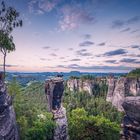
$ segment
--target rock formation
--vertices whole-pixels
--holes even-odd
[[[125,116],[124,117],[121,125],[122,129],[123,129],[121,133],[121,137],[120,140],[140,140],[140,97],[126,97],[124,100],[123,104],[122,105],[125,112]]]
[[[93,91],[92,90],[94,86],[94,81],[92,80],[88,80],[74,79],[69,79],[67,82],[67,86],[70,91],[77,91],[81,92],[84,91],[90,94],[91,96],[93,93]]]
[[[68,140],[68,130],[67,132],[68,127],[66,113],[66,109],[63,107],[61,102],[64,89],[64,82],[62,78],[61,77],[57,77],[46,81],[45,86],[45,91],[47,98],[49,112],[50,110],[53,114],[53,118],[56,123],[56,127],[54,131],[53,140]]]
[[[108,91],[106,100],[112,103],[112,105],[114,105],[119,111],[123,111],[122,104],[123,103],[125,98],[128,96],[135,96],[140,95],[140,79],[136,78],[131,78],[121,77],[117,79],[115,79],[112,77],[108,79]]]
[[[16,122],[14,109],[13,109],[11,97],[9,96],[6,90],[6,87],[4,83],[3,82],[2,78],[2,74],[0,74],[0,140],[19,140],[17,128]]]

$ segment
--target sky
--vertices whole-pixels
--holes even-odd
[[[127,72],[140,66],[140,0],[5,0],[8,6],[12,6],[20,13],[20,17],[23,21],[23,27],[14,29],[12,33],[16,47],[16,51],[12,52],[7,55],[6,66],[7,71],[22,72],[67,72],[71,71],[92,72]],[[2,56],[0,53],[0,64],[2,64]]]

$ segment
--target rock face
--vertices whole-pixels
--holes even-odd
[[[80,79],[69,79],[67,82],[67,86],[70,91],[80,91],[80,92],[84,91],[90,94],[91,96],[93,93],[93,91],[92,90],[94,86],[94,81],[92,80],[84,80],[84,81]]]
[[[131,78],[121,77],[118,79],[117,80],[111,77],[111,78],[108,79],[108,91],[106,100],[112,103],[112,105],[114,105],[119,111],[123,111],[122,104],[123,103],[125,98],[128,96],[135,96],[140,95],[140,79],[136,78]]]
[[[56,123],[56,127],[54,131],[53,140],[68,140],[68,126],[66,114],[66,109],[63,107],[61,102],[64,89],[64,82],[62,78],[58,77],[51,79],[46,81],[45,86],[45,91],[47,98],[48,103],[48,107],[49,111],[51,111],[53,114],[53,118]]]
[[[19,138],[17,128],[16,122],[14,109],[13,109],[11,97],[9,96],[6,90],[6,87],[4,83],[3,85],[2,76],[0,73],[0,140],[19,140]]]
[[[122,129],[123,129],[121,133],[121,137],[120,140],[140,140],[140,97],[126,97],[122,105],[126,115],[124,117],[121,125]]]

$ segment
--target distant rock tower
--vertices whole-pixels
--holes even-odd
[[[68,130],[67,132],[68,127],[66,113],[66,109],[63,107],[61,102],[64,89],[64,82],[62,78],[63,77],[56,77],[51,79],[50,79],[45,82],[45,92],[47,97],[48,109],[50,111],[53,113],[53,118],[56,123],[56,127],[54,131],[53,140],[68,140]]]
[[[11,97],[7,94],[6,87],[2,79],[2,73],[0,73],[0,140],[19,140],[19,138],[17,128],[16,122],[14,109],[13,109]]]

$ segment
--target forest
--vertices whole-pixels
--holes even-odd
[[[85,92],[70,92],[66,85],[65,88],[63,100],[63,104],[67,111],[68,123],[68,131],[70,140],[76,140],[74,139],[81,140],[119,140],[120,124],[123,114],[119,112],[109,103],[105,101],[107,90],[107,85],[104,84],[99,87],[95,95],[89,95]],[[23,140],[51,140],[53,135],[53,131],[56,125],[52,118],[52,114],[47,111],[47,102],[44,91],[44,83],[38,82],[33,82],[29,85],[23,88],[15,79],[8,84],[8,91],[13,98],[13,102],[16,114],[16,118],[20,134],[20,138]]]

